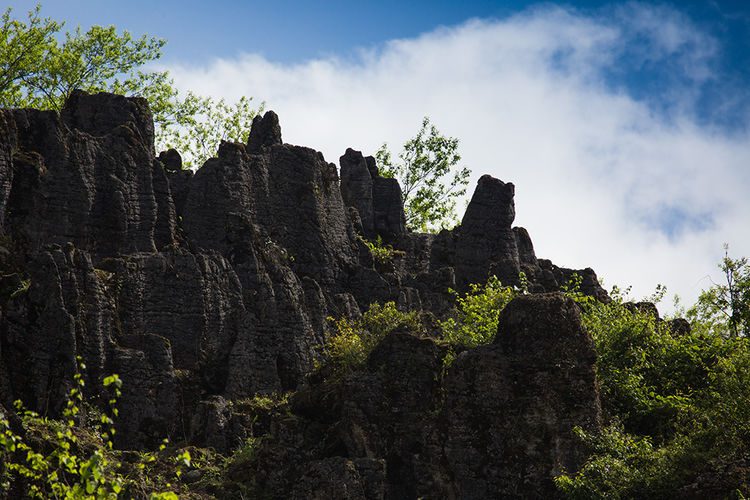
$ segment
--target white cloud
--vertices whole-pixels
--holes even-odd
[[[413,39],[395,40],[362,52],[358,60],[318,59],[295,65],[278,64],[250,53],[236,60],[217,60],[207,67],[170,66],[178,87],[232,99],[247,94],[266,101],[280,116],[284,141],[321,149],[327,160],[335,163],[348,146],[372,155],[384,140],[396,147],[413,135],[426,114],[443,133],[460,138],[464,161],[473,171],[473,182],[485,172],[516,184],[517,224],[528,228],[538,255],[565,267],[593,267],[608,284],[633,285],[636,297],[649,295],[658,282],[692,302],[710,274],[719,281],[715,266],[722,254],[721,244],[727,241],[735,255],[750,255],[750,168],[750,137],[699,124],[690,112],[699,85],[718,77],[711,73],[718,41],[701,32],[677,11],[631,3],[608,19],[553,7],[536,8],[500,21],[474,20],[453,28],[441,28]],[[613,90],[612,75],[627,73],[623,65],[665,64],[672,73],[658,99],[668,100],[666,110],[649,107],[653,101],[632,99],[624,90]]]

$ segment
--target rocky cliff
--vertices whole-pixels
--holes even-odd
[[[528,231],[514,226],[514,185],[483,175],[459,227],[433,235],[413,233],[405,227],[399,183],[380,176],[373,160],[350,148],[340,159],[340,171],[317,151],[283,143],[278,117],[272,112],[255,118],[247,144],[227,143],[196,172],[182,170],[178,151],[155,154],[152,119],[145,99],[75,92],[61,113],[24,109],[0,110],[0,402],[8,409],[19,398],[34,410],[55,415],[63,407],[81,356],[92,398],[102,377],[117,372],[124,383],[117,445],[124,448],[154,447],[165,437],[228,451],[260,425],[275,440],[247,470],[236,469],[237,481],[264,476],[255,486],[287,498],[432,498],[550,497],[554,472],[575,469],[586,455],[569,433],[574,425],[590,428],[599,426],[599,406],[594,374],[595,353],[573,302],[553,293],[577,272],[584,292],[607,301],[592,269],[573,271],[536,257]],[[331,328],[327,317],[357,318],[374,302],[395,302],[400,309],[425,311],[442,318],[454,306],[451,289],[462,291],[495,275],[509,285],[524,271],[533,294],[516,300],[506,309],[496,343],[461,353],[448,373],[443,370],[444,345],[437,339],[396,331],[371,354],[364,372],[337,379],[309,377]],[[293,392],[285,415],[250,423],[238,402],[258,395]],[[366,242],[379,236],[396,250],[387,266],[377,262]]]

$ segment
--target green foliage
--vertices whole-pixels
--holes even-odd
[[[657,324],[655,317],[626,307],[622,297],[616,289],[611,294],[614,300],[607,305],[589,301],[584,309],[584,323],[593,336],[599,356],[598,377],[604,410],[609,415],[619,415],[628,430],[658,437],[667,437],[680,411],[689,407],[690,397],[695,388],[703,383],[706,375],[705,366],[714,354],[706,339],[692,336],[676,337],[661,323]]]
[[[574,429],[578,436],[595,452],[576,476],[561,475],[555,478],[556,485],[564,493],[567,498],[585,500],[600,498],[614,499],[627,498],[668,498],[674,494],[674,486],[687,477],[679,468],[680,462],[677,457],[681,451],[681,442],[675,441],[671,446],[654,447],[649,437],[640,437],[626,433],[620,424],[615,423],[598,434],[587,433],[578,428]]]
[[[442,136],[426,116],[416,136],[408,141],[399,155],[401,162],[394,165],[386,143],[375,153],[382,176],[397,178],[402,188],[404,197],[404,208],[407,226],[419,231],[436,231],[451,224],[456,221],[455,200],[465,193],[470,171],[467,167],[456,167],[461,158],[458,152],[458,139]]]
[[[469,291],[464,297],[460,297],[458,293],[451,290],[456,300],[456,311],[455,315],[440,323],[445,340],[469,348],[491,343],[497,334],[499,313],[513,298],[522,293],[520,289],[502,286],[500,282],[496,276],[491,276],[485,286],[472,284]]]
[[[40,18],[41,5],[37,5],[28,15],[27,23],[10,17],[13,9],[9,8],[3,13],[0,31],[0,60],[5,62],[0,80],[0,104],[4,107],[30,107],[60,111],[65,101],[73,90],[81,89],[91,93],[119,87],[122,83],[116,78],[120,75],[133,84],[139,82],[139,90],[149,87],[166,73],[139,73],[136,68],[161,57],[161,49],[167,41],[145,35],[136,39],[128,32],[117,33],[115,27],[94,26],[84,33],[78,28],[73,32],[66,32],[61,43],[56,36],[65,25],[48,18]]]
[[[27,107],[60,111],[73,90],[79,89],[92,93],[103,91],[142,96],[148,100],[155,122],[156,146],[159,150],[174,148],[182,152],[185,168],[197,167],[214,154],[221,140],[245,142],[254,116],[257,112],[250,107],[252,98],[243,97],[232,103],[198,95],[192,92],[180,93],[167,71],[143,71],[143,66],[160,58],[166,40],[145,35],[136,39],[127,31],[118,32],[115,27],[94,26],[84,33],[79,28],[64,33],[64,42],[59,40],[64,24],[41,16],[41,6],[37,5],[24,21],[10,17],[13,9],[9,8],[3,13],[0,29],[0,59],[3,63],[0,73],[0,107]]]
[[[365,244],[367,246],[376,262],[380,264],[386,264],[392,262],[393,252],[392,247],[384,246],[381,235],[377,239],[375,243],[360,237]]]
[[[26,81],[33,81],[38,71],[36,67],[46,54],[50,52],[54,45],[54,36],[60,29],[61,25],[48,18],[44,19],[39,18],[40,7],[38,6],[28,14],[28,23],[15,19],[11,19],[11,8],[6,9],[2,16],[2,27],[0,27],[0,61],[4,61],[0,77],[0,104],[4,107],[11,107],[34,98],[35,89],[30,86]]]
[[[468,293],[462,297],[456,292],[452,291],[456,301],[455,313],[447,319],[438,323],[443,339],[453,345],[444,360],[447,367],[457,355],[452,347],[471,348],[492,342],[497,332],[499,313],[512,299],[525,291],[525,287],[504,287],[496,277],[492,276],[486,285],[471,285]],[[330,357],[336,373],[348,373],[361,367],[376,345],[388,334],[397,328],[402,327],[411,332],[419,332],[423,330],[417,310],[406,313],[397,310],[393,301],[381,306],[375,302],[360,320],[339,319],[327,318],[332,322],[336,332],[324,346],[325,352]],[[525,276],[521,273],[521,283],[525,284]]]
[[[676,335],[667,323],[626,303],[618,289],[613,290],[611,303],[603,304],[582,296],[573,284],[568,291],[581,305],[585,325],[592,335],[598,352],[597,375],[605,419],[611,423],[599,434],[578,433],[594,452],[578,474],[558,476],[557,485],[570,498],[626,498],[669,497],[680,487],[695,479],[698,474],[720,470],[722,466],[746,456],[750,442],[750,429],[746,426],[750,418],[750,341],[745,337],[728,336],[726,324],[697,330],[687,335]],[[652,299],[659,299],[665,292],[661,287]],[[732,316],[725,316],[727,324]]]
[[[123,488],[124,478],[114,471],[118,465],[105,452],[112,447],[112,438],[114,434],[112,415],[101,415],[101,424],[110,426],[100,435],[104,442],[87,455],[80,455],[79,434],[76,424],[83,401],[84,382],[81,373],[86,367],[79,359],[79,371],[74,378],[75,383],[60,421],[50,420],[24,408],[20,401],[15,402],[25,431],[25,438],[12,431],[7,419],[3,416],[0,420],[0,450],[3,460],[3,479],[2,488],[5,492],[24,484],[24,494],[31,498],[116,499]],[[105,379],[105,386],[112,386],[111,407],[115,405],[120,393],[120,380],[114,375]],[[46,446],[31,446],[32,439],[44,442]]]
[[[732,259],[729,255],[728,245],[724,245],[726,255],[718,266],[724,274],[725,282],[720,284],[715,284],[707,290],[702,292],[696,304],[687,311],[688,318],[699,328],[707,329],[715,331],[719,330],[728,335],[737,336],[741,335],[750,336],[750,267],[746,258]]]
[[[174,148],[179,151],[183,157],[183,165],[186,169],[199,167],[210,157],[214,155],[222,141],[247,142],[253,118],[264,110],[265,102],[256,110],[251,108],[252,97],[243,96],[235,103],[227,103],[223,98],[216,100],[211,97],[204,97],[188,91],[181,100],[175,94],[170,101],[166,102],[162,111],[154,116],[159,126],[156,132],[157,145],[162,149]]]
[[[373,303],[360,320],[338,319],[328,318],[333,324],[335,332],[324,346],[324,351],[330,358],[337,373],[348,373],[361,367],[377,344],[391,332],[400,327],[413,331],[422,330],[417,311],[405,313],[398,310],[393,302],[389,302],[383,305]]]
[[[259,438],[252,436],[247,437],[242,445],[238,447],[228,461],[232,467],[237,468],[246,467],[254,462],[257,458],[263,438]]]
[[[135,464],[123,463],[121,453],[113,450],[114,420],[118,414],[116,406],[121,393],[122,382],[116,374],[103,378],[103,386],[109,395],[107,412],[100,412],[88,405],[83,399],[84,382],[82,374],[86,367],[79,358],[79,371],[74,377],[74,386],[71,390],[61,419],[51,419],[25,409],[19,400],[15,404],[24,431],[20,433],[13,432],[6,416],[0,416],[0,443],[1,469],[0,490],[6,495],[45,499],[52,498],[79,500],[99,500],[132,497],[167,500],[179,498],[173,491],[154,492],[162,487],[171,488],[171,484],[154,473],[154,467],[158,464],[178,479],[183,468],[191,466],[191,456],[188,450],[178,450],[174,456],[166,456],[166,439],[158,453],[147,452],[138,455]]]
[[[384,243],[381,236],[378,236],[375,242],[370,241],[360,236],[357,237],[365,244],[373,257],[376,270],[386,273],[395,271],[394,257],[399,256],[403,256],[405,252],[398,250],[394,250],[392,246]]]
[[[11,293],[10,297],[11,299],[24,294],[28,292],[29,289],[31,284],[31,279],[21,280],[19,287]]]
[[[258,393],[249,399],[243,399],[234,403],[236,408],[241,408],[246,412],[249,410],[257,416],[258,411],[268,412],[276,410],[288,409],[289,397],[289,393],[279,394],[275,392],[274,393],[262,395]]]
[[[181,477],[185,468],[200,467],[206,471],[215,474],[217,469],[216,458],[210,450],[201,450],[193,448],[193,453],[188,449],[170,447],[169,439],[164,439],[160,445],[157,451],[146,451],[135,454],[136,460],[122,466],[116,471],[125,478],[124,495],[129,498],[146,498],[150,500],[171,500],[179,498],[175,490],[185,493],[189,492],[184,486],[176,484]]]

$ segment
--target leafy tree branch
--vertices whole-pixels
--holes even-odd
[[[383,176],[397,178],[402,188],[404,197],[404,208],[407,226],[416,230],[433,232],[450,225],[456,221],[455,201],[465,193],[470,173],[469,169],[458,165],[461,159],[458,149],[459,139],[442,135],[426,116],[416,136],[405,143],[403,150],[399,155],[400,162],[395,164],[385,143],[376,154],[377,161]]]
[[[13,18],[11,8],[6,9],[0,20],[0,107],[25,107],[60,111],[73,90],[80,89],[90,93],[105,91],[128,95],[137,95],[148,99],[154,117],[156,133],[156,146],[159,150],[177,148],[185,158],[183,164],[188,167],[198,167],[215,152],[221,140],[244,141],[257,111],[251,108],[252,98],[244,96],[232,103],[178,90],[167,71],[144,71],[144,65],[160,58],[167,40],[146,35],[135,37],[127,31],[120,32],[114,27],[93,26],[84,33],[80,27],[64,33],[63,42],[58,40],[65,24],[41,16],[41,5],[37,5],[28,15],[25,21]]]

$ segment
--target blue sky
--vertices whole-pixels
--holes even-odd
[[[138,34],[147,33],[169,40],[163,58],[163,62],[206,63],[215,58],[232,58],[244,53],[256,53],[278,63],[295,63],[318,57],[356,58],[358,49],[376,47],[389,40],[413,37],[441,26],[454,26],[472,18],[502,19],[524,10],[550,5],[565,6],[592,17],[606,18],[615,16],[616,8],[627,2],[610,2],[595,0],[563,2],[493,1],[412,1],[384,0],[376,2],[328,1],[227,1],[212,3],[203,1],[143,0],[124,1],[79,0],[71,2],[50,1],[43,5],[46,15],[67,21],[68,26],[114,25]],[[750,76],[750,2],[743,0],[647,2],[676,9],[703,31],[722,42],[714,64],[730,83],[747,81]],[[672,85],[684,83],[673,77],[673,67],[660,61],[656,64],[635,59],[639,40],[634,36],[634,46],[609,70],[609,84],[642,99],[651,99],[655,106],[665,105],[662,93],[666,79]],[[731,126],[745,125],[735,111],[713,113],[723,87],[704,90],[696,105],[702,118]],[[36,1],[12,2],[18,12],[28,11]]]
[[[43,14],[74,25],[112,24],[137,34],[147,33],[170,40],[160,64],[173,74],[178,87],[229,99],[249,94],[279,113],[285,140],[319,149],[333,163],[350,146],[371,155],[384,141],[397,146],[413,135],[425,114],[445,133],[460,138],[464,161],[473,171],[473,182],[485,172],[516,184],[517,223],[529,229],[538,254],[566,267],[593,267],[607,284],[633,285],[636,295],[648,295],[659,282],[691,302],[701,289],[720,279],[715,267],[727,241],[733,254],[750,256],[750,18],[750,1],[650,2],[395,2],[235,2],[159,1],[99,2],[87,1],[45,3]],[[17,14],[30,9],[35,2],[12,2]]]
[[[233,1],[211,2],[191,0],[114,1],[88,0],[58,1],[43,2],[44,13],[54,18],[67,20],[69,26],[112,25],[137,33],[147,33],[168,39],[170,44],[165,52],[165,59],[206,59],[232,56],[239,52],[258,52],[278,62],[293,62],[332,53],[344,53],[355,47],[365,47],[395,38],[412,37],[441,25],[448,26],[459,24],[471,18],[502,18],[530,7],[553,4],[607,16],[615,5],[626,3],[595,0],[562,2],[496,1],[413,1],[383,0],[376,2],[328,1]],[[647,3],[675,7],[706,29],[717,35],[724,35],[733,56],[746,59],[749,47],[750,5],[744,0],[647,2]],[[36,6],[36,1],[16,1],[9,4],[18,12],[24,12]]]

